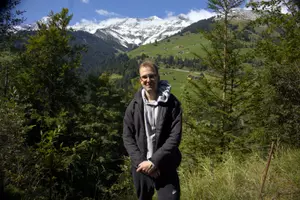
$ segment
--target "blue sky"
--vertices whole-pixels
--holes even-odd
[[[83,19],[99,21],[114,17],[123,17],[146,18],[155,15],[163,19],[169,15],[187,14],[192,11],[198,11],[202,9],[207,9],[207,0],[21,0],[21,3],[18,7],[18,9],[26,11],[23,15],[26,19],[25,23],[32,23],[48,15],[50,11],[59,12],[64,7],[68,8],[71,14],[73,12],[73,18],[71,22],[71,25]]]

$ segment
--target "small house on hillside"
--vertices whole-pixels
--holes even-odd
[[[190,80],[199,80],[204,77],[204,74],[202,73],[198,76],[190,74],[187,76],[187,79]]]

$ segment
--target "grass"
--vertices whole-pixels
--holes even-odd
[[[171,37],[155,43],[143,45],[127,53],[131,57],[135,57],[139,55],[145,54],[151,57],[157,57],[159,54],[163,57],[167,57],[171,55],[175,57],[186,58],[190,59],[195,58],[199,58],[194,54],[201,56],[205,56],[205,51],[204,53],[203,46],[210,48],[211,45],[209,40],[205,38],[203,34],[199,32],[200,33],[195,33],[185,32],[184,34],[171,36]],[[239,20],[237,21],[232,21],[232,24],[238,25],[238,29],[241,30],[248,24],[248,21],[243,21]],[[249,51],[249,48],[244,48],[241,52],[245,52]],[[251,44],[251,42],[243,41],[246,46]],[[259,27],[256,31],[261,32],[263,28]],[[260,37],[255,34],[251,36],[255,38]]]
[[[171,85],[171,93],[175,95],[179,100],[181,99],[181,95],[183,91],[183,88],[188,81],[187,76],[190,74],[195,75],[199,75],[199,72],[190,72],[187,70],[176,69],[166,68],[160,68],[159,71],[161,80],[167,80]]]
[[[177,35],[167,39],[157,42],[157,45],[153,44],[149,44],[140,46],[140,47],[129,52],[128,53],[129,57],[133,57],[144,54],[148,55],[151,57],[157,57],[157,55],[161,55],[162,57],[166,57],[172,55],[175,57],[188,58],[195,58],[195,54],[199,55],[203,55],[204,52],[202,48],[202,45],[207,46],[209,46],[209,41],[203,37],[203,35],[199,33],[200,34],[189,33],[185,33],[183,36]]]
[[[212,166],[213,161],[209,158],[204,158],[200,165],[195,170],[191,172],[180,169],[181,188],[182,192],[181,196],[183,200],[240,200],[251,200],[260,199],[261,180],[266,164],[266,160],[254,153],[246,156],[244,161],[230,153],[224,156],[224,162]],[[296,200],[300,199],[300,149],[296,150],[288,150],[277,153],[272,159],[269,171],[265,185],[262,199],[267,200],[275,199],[288,200]]]
[[[223,162],[218,163],[214,163],[214,160],[208,157],[203,157],[202,162],[191,170],[187,170],[182,167],[183,165],[179,168],[179,172],[181,189],[181,199],[184,200],[267,200],[300,200],[300,149],[289,149],[287,150],[278,150],[272,158],[264,189],[261,198],[260,193],[263,174],[267,163],[266,158],[261,157],[258,153],[251,153],[243,156],[243,158],[236,156],[230,152],[223,155]],[[134,191],[132,178],[130,172],[130,163],[128,158],[119,180],[114,187],[112,192],[116,195],[116,199],[137,199]],[[183,162],[186,162],[187,157],[183,157]],[[157,199],[156,193],[153,199]]]

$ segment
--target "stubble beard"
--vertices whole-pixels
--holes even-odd
[[[148,96],[156,97],[156,89],[152,87],[148,88],[150,87],[144,87],[145,91],[148,95],[146,96],[150,95]]]

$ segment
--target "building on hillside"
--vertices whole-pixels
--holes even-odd
[[[187,76],[187,79],[190,80],[199,80],[204,77],[204,74],[202,73],[198,76],[190,74]]]

